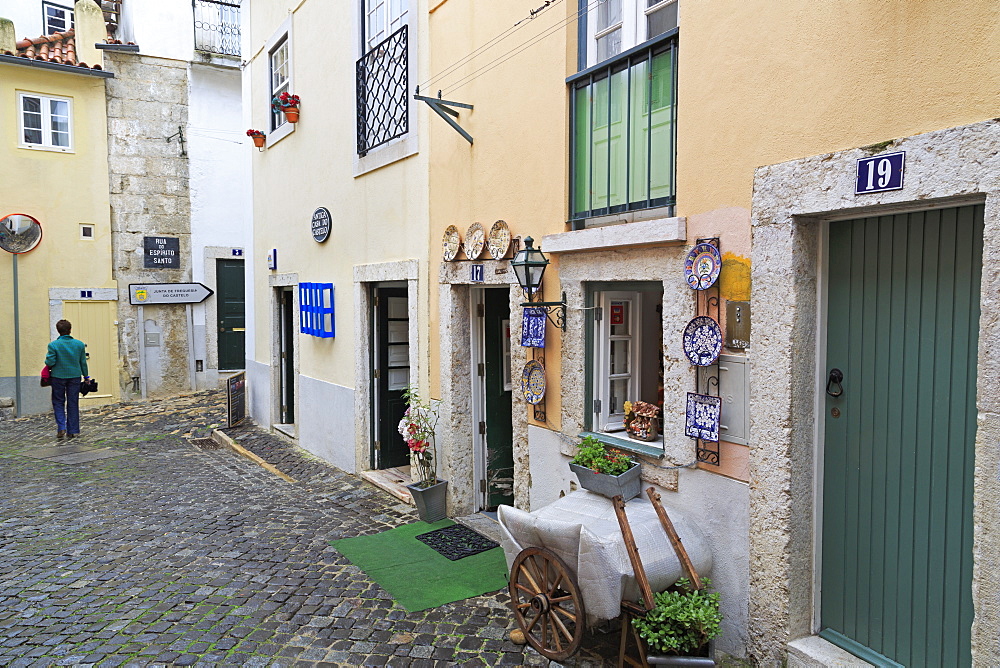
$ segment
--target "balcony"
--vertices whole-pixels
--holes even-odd
[[[240,26],[240,7],[238,3],[221,0],[193,0],[195,45],[197,51],[215,54],[239,57],[241,53],[240,46],[241,39]]]
[[[357,61],[356,69],[357,79],[357,154],[362,157],[375,148],[408,133],[408,26],[404,25],[372,49]]]

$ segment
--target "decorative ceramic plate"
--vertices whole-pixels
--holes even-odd
[[[488,236],[487,245],[488,250],[492,258],[496,260],[502,259],[506,254],[510,246],[511,240],[510,230],[504,220],[498,220],[492,226]]]
[[[688,254],[685,263],[685,277],[688,284],[692,289],[704,290],[712,286],[718,278],[722,267],[722,259],[718,249],[714,245],[707,243],[703,243],[695,245]]]
[[[468,229],[464,245],[464,250],[466,255],[469,260],[476,260],[482,255],[485,244],[485,232],[483,226],[478,222],[472,224]]]
[[[529,360],[523,369],[521,377],[521,386],[522,394],[527,403],[534,405],[540,404],[545,394],[546,386],[544,368],[538,360]]]
[[[683,332],[683,343],[684,351],[691,364],[699,366],[709,366],[715,362],[722,350],[723,336],[720,326],[713,318],[706,316],[698,316],[690,321]]]
[[[461,246],[461,241],[459,231],[453,224],[446,228],[443,238],[443,259],[447,262],[454,260],[458,253]]]
[[[688,392],[687,398],[685,434],[690,437],[715,442],[719,441],[721,414],[721,397]]]

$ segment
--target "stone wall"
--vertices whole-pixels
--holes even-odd
[[[107,84],[108,138],[112,237],[114,273],[118,283],[119,349],[122,370],[121,381],[123,399],[134,396],[132,379],[140,376],[139,339],[143,328],[137,319],[137,307],[129,305],[129,283],[190,282],[191,264],[189,167],[185,146],[176,135],[183,127],[185,134],[188,120],[188,64],[184,62],[110,51],[105,53],[107,68],[116,74]],[[160,331],[161,345],[146,349],[146,389],[150,396],[170,394],[188,388],[188,336],[185,306],[145,306],[144,313],[148,331]],[[180,238],[180,269],[144,269],[143,264],[143,241],[146,236],[164,236]]]

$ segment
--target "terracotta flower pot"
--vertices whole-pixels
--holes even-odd
[[[266,137],[263,135],[253,135],[251,137],[253,141],[255,147],[261,148],[265,146]]]
[[[296,107],[283,108],[283,112],[287,121],[290,123],[297,123],[299,119],[299,109]]]

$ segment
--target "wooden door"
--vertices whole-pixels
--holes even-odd
[[[485,369],[486,493],[487,508],[493,509],[502,504],[512,505],[514,501],[513,486],[514,465],[513,459],[512,408],[512,394],[510,368],[509,293],[507,289],[486,289],[485,294],[484,349]]]
[[[373,468],[380,469],[409,465],[410,457],[409,450],[398,430],[398,425],[406,410],[406,403],[403,394],[409,383],[409,321],[407,288],[375,288],[375,311],[373,339],[373,365],[372,374],[374,389],[373,421],[375,434],[372,455]]]
[[[244,260],[216,259],[216,299],[218,335],[218,368],[222,370],[245,369],[245,305]]]
[[[63,306],[63,317],[72,323],[72,337],[83,341],[87,346],[89,375],[98,381],[99,391],[80,398],[82,406],[112,403],[119,399],[119,376],[117,364],[118,356],[116,330],[114,323],[115,313],[115,303],[111,301],[64,301]]]
[[[830,223],[829,276],[824,449],[821,618],[821,636],[878,665],[933,666],[971,666],[972,582],[972,492],[976,414],[976,376],[984,208],[979,205]]]

